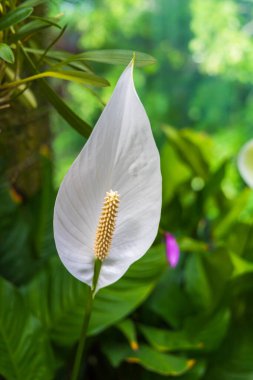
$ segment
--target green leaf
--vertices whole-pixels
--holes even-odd
[[[214,229],[214,234],[216,239],[224,237],[226,234],[230,234],[232,226],[237,222],[238,218],[246,206],[248,202],[249,198],[251,194],[251,190],[247,188],[239,194],[236,199],[233,200],[232,205],[232,206],[226,214],[219,220]]]
[[[137,335],[135,325],[131,319],[126,319],[124,320],[119,322],[115,327],[121,331],[124,336],[125,336],[129,343],[131,348],[134,350],[138,349]]]
[[[19,7],[9,12],[0,18],[0,30],[3,30],[9,27],[17,24],[29,17],[33,11],[33,8],[29,7]]]
[[[54,67],[58,67],[56,68],[63,66],[63,65],[75,68],[80,70],[85,71],[92,73],[94,73],[93,72],[88,65],[83,62],[81,62],[77,55],[73,55],[65,51],[48,50],[50,51],[47,51],[44,59],[49,62],[49,63],[52,68]],[[25,48],[25,51],[40,57],[45,55],[45,51],[41,49],[28,48]],[[56,65],[52,65],[52,61],[55,62],[55,61],[60,62]]]
[[[203,343],[197,338],[192,338],[188,336],[185,331],[173,331],[162,329],[157,328],[144,325],[138,325],[139,329],[150,344],[156,349],[161,352],[181,350],[198,350],[203,348]]]
[[[0,213],[0,228],[1,232],[0,237],[0,275],[17,284],[22,283],[30,278],[35,269],[37,269],[37,265],[31,245],[30,238],[30,234],[31,228],[27,220],[27,209],[26,211],[21,207],[13,202],[10,196],[10,189],[6,186],[2,185],[5,183],[1,177],[2,184],[0,191],[1,204]]]
[[[183,357],[178,356],[169,354],[165,354],[157,351],[146,345],[141,345],[138,350],[133,351],[126,345],[111,341],[106,344],[102,344],[102,349],[105,354],[113,366],[113,367],[117,367],[124,361],[131,363],[136,363],[140,365],[147,370],[161,375],[168,376],[178,376],[183,374],[189,371],[195,364],[195,360],[188,360]]]
[[[11,36],[10,40],[11,42],[15,42],[19,40],[21,40],[38,32],[44,29],[52,26],[52,25],[52,23],[50,23],[45,20],[46,21],[38,20],[33,20],[21,26],[17,32],[17,33],[12,36]],[[55,27],[58,24],[53,24]]]
[[[47,83],[44,79],[40,79],[39,82],[41,89],[44,94],[46,98],[53,106],[60,115],[79,133],[86,138],[88,138],[89,137],[92,130],[91,126],[83,120],[75,113],[71,110],[71,109],[60,97]]]
[[[231,313],[229,309],[225,308],[220,308],[216,313],[210,316],[202,315],[194,316],[190,316],[185,322],[184,329],[189,339],[197,340],[202,343],[202,350],[205,352],[211,352],[217,350],[226,336],[227,333],[230,326],[231,318]]]
[[[182,328],[183,322],[186,317],[190,314],[194,312],[193,304],[191,299],[182,285],[182,280],[181,282],[182,275],[179,267],[172,270],[167,270],[158,285],[155,289],[148,301],[148,307],[170,325],[177,329]]]
[[[13,64],[15,60],[15,58],[11,48],[6,44],[4,43],[0,43],[0,59],[4,60],[6,62]]]
[[[170,202],[174,195],[177,189],[185,182],[191,178],[191,172],[189,168],[181,161],[173,148],[169,143],[165,143],[161,151],[161,169],[164,187],[163,185],[163,203],[165,204]]]
[[[201,143],[205,146],[209,141],[205,135],[199,134],[195,136],[199,140],[194,141],[188,130],[178,131],[171,127],[166,126],[164,129],[165,134],[168,138],[168,142],[173,146],[181,160],[192,170],[194,174],[206,180],[207,176],[208,178],[209,167],[207,163],[206,158],[199,145]]]
[[[50,264],[48,268],[44,271],[27,287],[24,290],[31,308],[36,316],[39,318],[49,331],[53,339],[60,344],[69,345],[75,342],[79,337],[84,311],[88,287],[69,274],[60,262],[59,258],[55,258]],[[123,318],[145,300],[155,286],[165,267],[165,258],[163,247],[158,246],[152,249],[141,259],[132,265],[126,274],[116,283],[99,291],[95,298],[89,331],[89,335],[94,335]]]
[[[232,253],[230,253],[230,257],[234,268],[232,276],[232,278],[239,277],[237,276],[243,275],[247,273],[252,273],[253,271],[253,263],[246,260],[242,258],[236,254]]]
[[[30,313],[22,297],[14,287],[7,282],[0,278],[0,374],[10,380],[50,380],[54,377],[52,352],[45,334],[39,322]]]
[[[220,249],[216,251],[200,253],[191,253],[187,262],[185,271],[186,285],[186,289],[195,307],[201,311],[212,311],[217,305],[224,294],[229,281],[231,277],[233,268],[229,254],[225,249]]]
[[[24,7],[25,5],[25,7],[36,6],[47,2],[49,0],[27,0],[23,2],[20,6],[20,7]]]
[[[252,359],[253,355],[253,347],[252,343],[253,339],[252,324],[252,314],[251,314],[231,326],[229,333],[223,344],[213,357],[211,362],[205,375],[205,380],[252,380],[253,372],[253,363]]]
[[[83,59],[89,61],[120,65],[119,64],[127,65],[132,59],[135,53],[135,66],[140,67],[156,63],[156,59],[149,55],[144,53],[125,50],[98,50],[96,51],[90,51],[83,53],[78,54],[79,59]]]
[[[95,75],[89,73],[71,70],[67,70],[63,71],[45,71],[26,78],[6,83],[3,84],[0,88],[5,89],[3,88],[17,87],[25,83],[39,79],[43,78],[48,77],[56,78],[64,80],[73,81],[79,83],[100,87],[108,86],[109,82],[102,78]]]
[[[178,376],[183,374],[189,370],[193,366],[195,362],[194,360],[188,360],[184,358],[178,356],[161,353],[147,346],[142,345],[138,351],[134,351],[130,359],[134,359],[143,367],[148,370],[162,375],[169,376]]]

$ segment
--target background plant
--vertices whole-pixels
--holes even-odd
[[[99,0],[86,2],[1,1],[0,35],[1,84],[0,143],[1,148],[0,261],[0,374],[7,379],[67,379],[71,368],[76,343],[79,335],[87,288],[69,276],[58,261],[52,237],[52,210],[57,187],[71,162],[87,137],[112,89],[99,87],[115,82],[124,65],[130,60],[131,52],[104,52],[105,48],[144,51],[156,57],[157,63],[135,71],[136,84],[149,115],[161,154],[163,181],[163,207],[160,233],[152,249],[117,283],[99,292],[91,324],[83,378],[100,379],[106,372],[108,379],[128,378],[153,379],[177,377],[181,379],[235,379],[246,380],[252,377],[252,231],[252,193],[243,184],[236,170],[236,151],[251,135],[251,26],[252,4],[248,1],[207,1],[205,6],[199,1],[165,1],[147,2],[124,0],[117,5],[111,0]],[[163,230],[172,232],[180,242],[181,260],[176,269],[169,269],[165,256]],[[138,64],[149,63],[152,58],[140,55]],[[63,10],[65,17],[58,17]]]

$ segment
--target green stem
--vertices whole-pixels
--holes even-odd
[[[86,339],[88,328],[92,310],[93,300],[93,293],[91,288],[89,288],[88,295],[88,297],[86,305],[85,314],[83,324],[80,338],[76,354],[71,380],[77,380],[79,374],[82,357]]]
[[[90,287],[88,291],[88,296],[86,305],[85,312],[82,329],[80,338],[77,350],[71,378],[71,380],[77,380],[80,370],[81,362],[85,345],[86,338],[89,324],[91,316],[93,303],[95,297],[95,293],[98,279],[100,271],[102,264],[102,262],[96,259],[94,267],[93,282],[91,289]]]

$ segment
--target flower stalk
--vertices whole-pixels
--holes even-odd
[[[76,353],[73,369],[72,373],[71,380],[77,380],[80,372],[81,363],[85,346],[86,339],[90,320],[91,317],[93,304],[95,296],[96,287],[100,271],[102,265],[102,261],[97,259],[94,264],[94,269],[93,282],[92,287],[89,287],[88,291],[88,295],[85,307],[85,311],[83,323],[80,337]]]

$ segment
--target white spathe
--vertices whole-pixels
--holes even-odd
[[[67,173],[60,187],[55,204],[54,215],[54,234],[57,250],[61,260],[69,272],[81,281],[91,286],[93,277],[94,265],[94,245],[98,223],[106,193],[111,190],[119,192],[120,202],[111,247],[107,258],[103,261],[97,285],[97,290],[115,282],[126,272],[130,265],[144,255],[156,237],[160,218],[161,206],[161,178],[159,154],[153,138],[149,121],[144,108],[135,90],[133,79],[133,66],[131,62],[121,76],[109,102],[102,113],[89,139]]]
[[[249,187],[253,187],[253,140],[251,140],[245,144],[240,151],[238,157],[238,165],[239,171],[242,177],[246,183]]]

